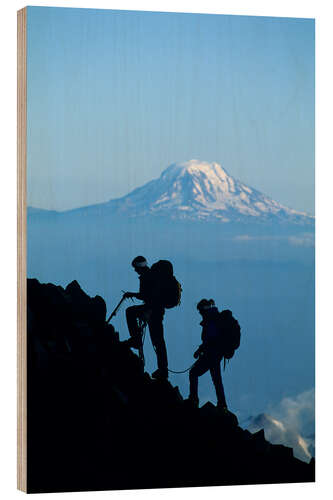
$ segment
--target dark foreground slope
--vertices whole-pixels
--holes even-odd
[[[266,442],[263,431],[253,434],[240,428],[234,415],[222,416],[210,402],[200,409],[188,408],[178,390],[167,382],[155,381],[144,371],[138,358],[131,350],[120,343],[113,327],[105,323],[106,307],[102,297],[89,298],[75,281],[64,289],[60,286],[40,284],[37,280],[28,280],[28,492],[145,488],[314,481],[314,460],[307,464],[295,458],[290,448]]]

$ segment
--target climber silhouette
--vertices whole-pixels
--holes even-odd
[[[209,370],[215,387],[217,398],[217,405],[220,410],[227,411],[227,407],[222,380],[220,364],[223,356],[218,346],[220,333],[218,326],[219,313],[217,308],[213,299],[203,299],[197,304],[197,308],[202,317],[201,325],[202,327],[202,343],[194,354],[194,358],[198,358],[192,367],[189,373],[190,394],[187,401],[197,408],[199,403],[198,392],[198,378]]]
[[[156,353],[158,369],[153,372],[152,377],[156,379],[168,379],[168,365],[166,345],[164,340],[163,321],[165,309],[158,297],[158,294],[154,294],[154,282],[151,271],[144,256],[138,256],[132,262],[132,266],[139,276],[140,284],[139,293],[127,292],[123,295],[128,298],[134,297],[143,301],[142,305],[131,306],[126,309],[126,317],[130,338],[122,343],[139,350],[142,345],[142,334],[139,322],[145,322],[148,324],[151,340]]]

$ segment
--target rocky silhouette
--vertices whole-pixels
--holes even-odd
[[[313,444],[315,441],[314,436],[309,436],[309,440],[304,438],[293,428],[287,427],[284,423],[273,417],[267,414],[263,413],[251,419],[247,427],[250,432],[256,432],[263,428],[265,432],[265,436],[269,439],[271,443],[282,443],[293,448],[294,456],[304,461],[309,462],[315,451]]]
[[[113,326],[106,323],[106,304],[100,296],[89,298],[75,280],[65,288],[51,284],[42,284],[34,278],[27,282],[28,304],[28,492],[48,492],[193,486],[299,482],[314,481],[314,459],[308,464],[294,457],[291,448],[268,443],[262,429],[253,434],[239,427],[236,416],[231,413],[222,415],[213,404],[209,403],[200,408],[192,408],[185,404],[178,389],[165,380],[154,380],[145,372],[137,355],[127,346],[121,344]]]

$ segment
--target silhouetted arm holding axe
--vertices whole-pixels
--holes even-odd
[[[136,298],[142,300],[143,300],[143,298],[140,293],[141,292],[125,292],[124,294],[124,298]]]

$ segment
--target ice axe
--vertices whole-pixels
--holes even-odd
[[[127,297],[125,297],[125,292],[122,293],[124,293],[121,299],[114,310],[113,310],[111,314],[107,320],[107,322],[108,324],[111,320],[117,313],[120,307],[124,300],[126,300]]]
[[[125,298],[124,294],[123,296],[115,308],[112,312],[108,319],[107,318],[107,322],[108,324],[111,320],[117,313],[121,305],[125,299]]]

